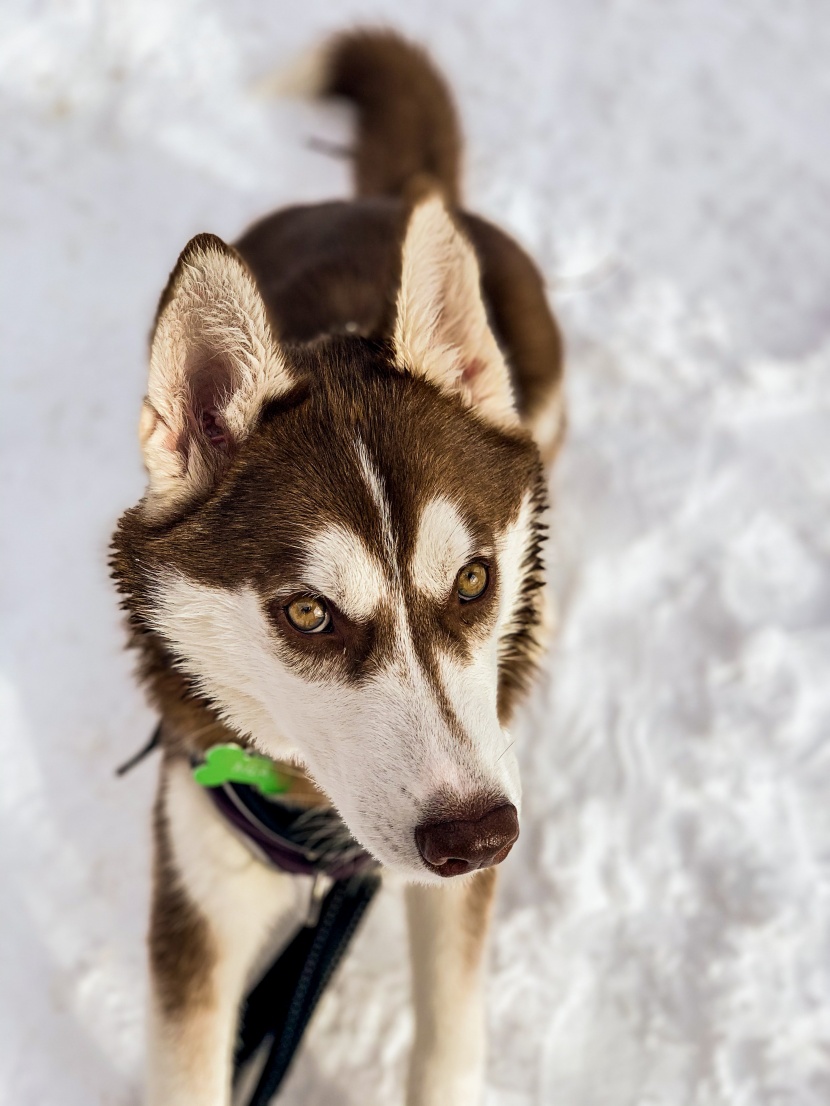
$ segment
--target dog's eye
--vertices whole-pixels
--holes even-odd
[[[465,602],[480,598],[486,590],[488,582],[488,572],[486,566],[480,562],[475,561],[469,563],[462,568],[458,574],[456,581],[457,592],[460,599]]]
[[[331,621],[330,614],[325,603],[320,599],[310,596],[301,596],[291,601],[285,608],[286,617],[293,627],[304,634],[319,633],[327,629]]]

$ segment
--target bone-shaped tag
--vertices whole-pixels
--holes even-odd
[[[288,791],[289,783],[279,775],[273,761],[266,757],[250,753],[234,742],[212,746],[207,750],[204,762],[193,769],[193,775],[196,782],[205,787],[214,788],[229,782],[246,784],[257,788],[262,795],[272,795]]]

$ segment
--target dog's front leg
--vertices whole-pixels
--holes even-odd
[[[171,761],[164,764],[155,817],[155,881],[149,940],[151,975],[148,1090],[148,1106],[227,1106],[231,1098],[232,1062],[240,1000],[253,965],[267,941],[285,939],[303,916],[305,881],[272,871],[253,857],[216,814],[208,797],[192,779],[185,761]]]
[[[490,867],[466,879],[449,880],[446,886],[410,886],[407,891],[416,1027],[408,1083],[408,1106],[479,1106],[483,1089],[485,1050],[485,1024],[483,1000],[483,968],[488,926],[497,871]]]

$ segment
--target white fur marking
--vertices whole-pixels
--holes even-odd
[[[382,478],[374,464],[362,439],[357,436],[356,443],[356,449],[358,458],[367,486],[379,512],[385,550],[389,567],[397,579],[399,575],[397,561],[397,546],[394,534],[389,504]]]
[[[307,559],[304,569],[304,578],[314,591],[333,600],[348,617],[360,621],[366,621],[374,614],[388,588],[381,564],[356,532],[340,524],[333,524],[320,531],[307,546]]]
[[[329,75],[331,47],[326,43],[298,53],[283,67],[268,74],[254,84],[253,90],[262,97],[271,96],[300,99],[307,99],[323,95]]]
[[[475,552],[473,539],[456,506],[446,497],[436,497],[426,504],[421,515],[415,549],[410,566],[413,580],[417,589],[435,600],[447,599],[459,571]]]

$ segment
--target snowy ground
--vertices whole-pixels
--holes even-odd
[[[328,2],[289,0],[76,0],[39,4],[6,0],[0,11],[0,75],[3,430],[3,722],[0,779],[0,1102],[25,1106],[125,1106],[139,1102],[142,1066],[143,959],[152,763],[118,783],[111,769],[146,738],[153,721],[134,686],[106,570],[106,543],[116,517],[143,489],[134,427],[144,386],[145,339],[157,295],[180,248],[192,233],[209,229],[232,239],[252,219],[284,201],[347,194],[347,168],[309,149],[308,138],[346,136],[346,112],[259,99],[252,83],[329,29],[366,17],[397,23],[430,45],[455,82],[468,136],[469,205],[513,230],[542,263],[569,341],[571,436],[555,483],[557,578],[563,613],[561,640],[520,730],[527,793],[522,838],[504,872],[491,972],[489,1106],[817,1106],[830,1100],[830,242],[830,10],[824,0],[671,0]],[[392,894],[376,909],[317,1021],[282,1101],[295,1106],[396,1106],[410,1030],[400,905]]]

